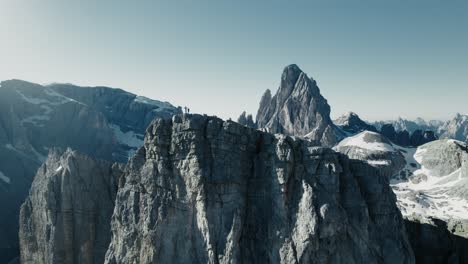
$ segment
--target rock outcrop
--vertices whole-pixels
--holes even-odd
[[[396,206],[396,199],[388,184],[388,180],[365,162],[350,159],[330,149],[312,146],[311,142],[283,135],[274,135],[251,129],[230,121],[225,122],[217,118],[197,115],[181,115],[168,119],[157,119],[148,128],[144,145],[130,161],[121,179],[112,221],[112,240],[106,255],[106,263],[112,264],[119,263],[414,263],[414,257],[407,238],[402,217]]]
[[[237,120],[238,123],[251,128],[256,128],[256,125],[251,114],[248,114],[248,116],[244,110]]]
[[[63,153],[59,151],[52,151],[45,164],[41,166],[34,180],[29,195],[21,208],[20,219],[20,230],[19,234],[21,249],[21,263],[25,264],[98,263],[103,263],[106,250],[110,242],[110,223],[117,191],[118,178],[122,173],[122,166],[104,161],[98,161],[69,149]]]
[[[334,146],[343,136],[330,119],[330,108],[326,99],[322,96],[315,80],[309,77],[296,65],[289,65],[284,69],[279,88],[276,94],[272,97],[270,89],[266,91],[261,100],[258,112],[256,118],[257,128],[264,128],[271,133],[280,133],[288,135],[308,138],[316,144],[327,146]]]
[[[342,129],[344,131],[349,135],[354,135],[364,131],[368,131],[377,132],[377,129],[373,126],[368,124],[359,117],[356,113],[352,112],[348,112],[340,117],[333,121],[335,125]]]

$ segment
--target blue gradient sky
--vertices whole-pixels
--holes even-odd
[[[351,110],[370,120],[395,118],[399,116],[411,118],[417,117],[446,119],[458,112],[468,113],[468,1],[455,0],[449,1],[418,0],[326,1],[222,1],[146,1],[86,0],[74,1],[52,0],[0,1],[0,80],[18,78],[39,83],[68,82],[80,85],[103,85],[122,88],[135,93],[181,105],[188,105],[192,111],[236,118],[243,109],[255,114],[261,96],[267,88],[276,91],[283,67],[294,62],[316,80],[332,108],[332,117]]]

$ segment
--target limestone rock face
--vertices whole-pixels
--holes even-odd
[[[375,169],[362,161],[352,160],[330,149],[311,146],[311,142],[283,135],[273,135],[252,129],[230,121],[225,122],[217,118],[197,115],[179,115],[169,119],[157,119],[148,128],[144,145],[130,161],[120,182],[112,222],[112,240],[106,255],[105,263],[385,263],[414,263],[414,257],[407,238],[403,221],[387,179],[377,173]]]
[[[326,99],[322,96],[315,80],[310,78],[296,65],[289,65],[284,69],[279,88],[276,94],[272,98],[270,89],[266,91],[261,100],[258,112],[256,118],[258,128],[264,128],[271,133],[279,133],[293,136],[306,137],[315,143],[326,146],[332,146],[338,142],[343,136],[340,131],[333,123],[330,118],[330,108]]]
[[[122,172],[121,166],[103,161],[98,161],[68,149],[63,154],[58,151],[53,151],[50,155],[45,164],[41,166],[34,180],[29,195],[21,208],[20,215],[20,233],[19,231],[21,263],[41,264],[82,263],[103,263],[106,250],[110,242],[110,222],[117,190],[117,181]]]

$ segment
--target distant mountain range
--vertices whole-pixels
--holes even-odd
[[[453,118],[447,121],[443,121],[435,120],[426,121],[422,118],[418,118],[415,120],[410,120],[399,118],[396,120],[385,121],[381,121],[370,123],[380,130],[384,125],[389,124],[393,125],[396,131],[408,131],[410,134],[415,132],[416,130],[427,131],[433,131],[438,137],[443,138],[450,138],[466,142],[468,142],[468,114],[463,114],[457,113]]]

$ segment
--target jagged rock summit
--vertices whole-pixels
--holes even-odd
[[[414,263],[413,254],[407,239],[401,215],[396,206],[396,199],[388,184],[388,180],[377,173],[375,169],[362,161],[352,160],[328,148],[314,147],[311,142],[284,135],[274,135],[246,127],[234,122],[201,115],[178,115],[170,119],[157,119],[148,128],[144,145],[129,162],[119,187],[112,223],[112,240],[106,255],[106,263],[112,264],[121,263]]]
[[[368,124],[359,117],[356,113],[352,112],[348,112],[333,121],[335,125],[342,129],[344,131],[349,135],[354,135],[363,131],[368,131],[377,132],[377,129],[373,126]]]
[[[34,180],[28,197],[21,208],[19,237],[21,249],[21,264],[82,263],[103,263],[105,254],[110,241],[110,222],[117,190],[118,179],[122,172],[122,165],[114,164],[110,162],[96,160],[69,149],[64,152],[56,150],[52,150],[45,164],[41,166]]]
[[[327,146],[333,146],[343,137],[340,131],[333,123],[330,117],[330,108],[326,99],[322,96],[315,80],[308,77],[297,65],[293,64],[286,67],[283,72],[280,85],[276,94],[272,97],[271,91],[267,90],[263,96],[257,113],[256,120],[258,128],[264,128],[271,133],[280,133],[293,136],[306,137],[316,144]]]

